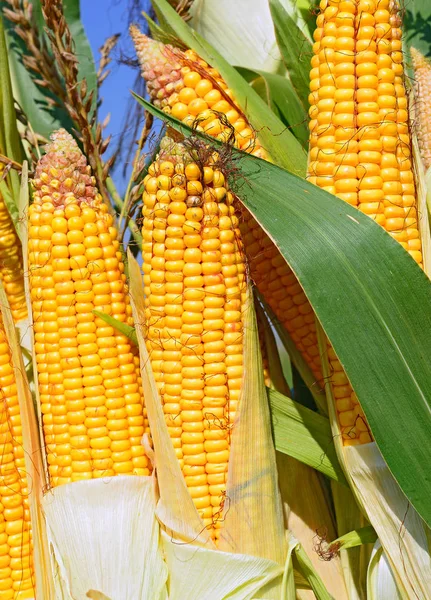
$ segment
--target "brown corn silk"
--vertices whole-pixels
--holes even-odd
[[[119,475],[149,475],[149,462],[141,443],[144,432],[148,430],[139,375],[139,359],[129,340],[91,312],[96,309],[130,325],[132,320],[123,261],[112,217],[97,190],[86,159],[71,136],[62,129],[53,134],[45,154],[38,163],[33,182],[33,202],[29,208],[29,273],[40,403],[50,482],[53,487],[73,481]]]
[[[0,600],[26,600],[35,596],[31,530],[29,502],[28,496],[31,491],[31,482],[27,482],[24,454],[21,421],[13,363],[1,316],[0,317],[0,388],[1,400],[0,419],[1,441],[0,476],[0,535],[1,539],[0,552]]]
[[[2,282],[11,308],[14,321],[17,322],[27,317],[27,312],[24,288],[24,275],[23,266],[22,247],[4,199],[0,193],[0,279]],[[4,166],[0,164],[0,178],[3,174]]]
[[[237,147],[253,155],[270,160],[265,149],[260,146],[253,129],[237,105],[233,94],[217,71],[213,69],[192,50],[183,51],[150,39],[133,26],[131,32],[142,70],[152,102],[179,120],[224,142],[228,141]],[[240,229],[252,279],[277,317],[287,330],[296,346],[313,372],[316,380],[321,380],[320,359],[313,311],[300,285],[278,249],[251,215],[243,206],[237,203],[237,209],[241,212]]]
[[[408,251],[416,262],[422,263],[421,243],[418,228],[417,201],[412,163],[407,101],[404,78],[400,21],[396,3],[390,0],[321,0],[315,33],[310,76],[310,156],[308,180],[344,200],[372,218]],[[328,355],[331,373],[331,385],[344,444],[363,443],[371,440],[365,418],[346,376],[332,348],[328,343]]]
[[[169,432],[189,490],[200,516],[215,539],[219,537],[225,494],[231,434],[239,398],[243,371],[243,308],[245,304],[245,268],[238,222],[233,205],[234,196],[229,192],[217,156],[201,146],[194,161],[184,145],[166,137],[162,140],[160,154],[151,165],[144,181],[143,265],[146,315],[147,345]]]
[[[414,71],[414,94],[415,130],[417,137],[422,161],[426,171],[431,165],[431,63],[429,59],[425,58],[423,54],[414,48],[410,48]]]

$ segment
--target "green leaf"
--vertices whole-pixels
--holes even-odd
[[[301,143],[306,150],[308,146],[309,131],[307,124],[308,120],[308,116],[295,91],[290,80],[279,75],[265,72],[238,67],[237,69],[242,76],[248,81],[253,88],[284,124],[292,130],[295,136]]]
[[[235,96],[237,103],[245,113],[257,132],[260,142],[274,161],[290,171],[305,177],[307,159],[306,154],[300,143],[271,110],[260,97],[228,62],[207,42],[184,22],[166,0],[152,0],[153,5],[157,11],[158,16],[162,16],[161,25],[166,24],[169,31],[178,37],[189,47],[193,49],[206,61],[218,70]]]
[[[332,596],[327,591],[320,577],[314,568],[308,556],[300,544],[297,544],[294,549],[294,556],[299,567],[299,570],[308,581],[315,595],[317,600],[334,600]]]
[[[431,3],[427,0],[413,0],[405,3],[403,7],[403,39],[407,48],[413,46],[422,52],[426,56],[431,57]]]
[[[325,417],[305,407],[274,390],[268,390],[276,449],[318,470],[332,479],[347,485],[343,472],[336,456],[329,420]]]
[[[365,544],[374,544],[378,537],[373,527],[371,525],[351,531],[343,535],[330,543],[328,550],[329,552],[334,551],[338,552],[339,550],[353,548]]]
[[[16,116],[9,69],[8,54],[5,37],[3,17],[0,14],[0,94],[1,112],[0,117],[1,121],[0,126],[1,131],[0,136],[0,152],[18,163],[22,162],[22,148],[17,126]],[[18,214],[17,205],[20,187],[19,178],[17,172],[12,169],[7,176],[7,181],[9,182],[11,195],[9,197],[2,186],[2,191],[6,193],[5,200],[12,217],[14,224],[16,222]]]
[[[107,324],[116,329],[125,336],[136,346],[138,345],[136,332],[135,328],[120,321],[111,316],[96,310],[92,310],[93,314],[107,323]]]
[[[279,0],[270,0],[270,7],[275,29],[276,37],[281,53],[293,85],[305,109],[308,110],[310,59],[312,52],[312,48],[310,40],[302,33],[295,21],[282,6]]]
[[[14,24],[5,19],[5,26],[7,33],[8,54],[14,93],[15,98],[26,114],[33,129],[41,135],[47,138],[56,129],[63,127],[70,131],[73,127],[73,123],[66,109],[62,106],[53,107],[46,101],[52,96],[46,88],[41,88],[33,81],[39,77],[24,66],[22,60],[28,51],[24,43],[14,32]],[[75,52],[78,59],[79,82],[86,77],[89,90],[96,89],[97,75],[91,49],[80,19],[79,0],[64,0],[64,15],[74,38]],[[44,39],[50,50],[50,44],[44,31],[44,22],[41,9],[40,0],[32,0],[33,17],[38,26],[41,38]],[[95,109],[97,101],[97,93],[92,104]]]
[[[238,172],[230,183],[246,206],[275,243],[299,280],[358,397],[378,446],[390,470],[408,499],[427,524],[431,526],[431,480],[429,476],[431,416],[431,309],[431,282],[405,250],[373,220],[345,202],[304,180],[270,163],[232,149],[233,157],[237,158],[244,181],[239,181]],[[193,133],[190,129],[144,101],[139,99],[153,113],[187,136]]]

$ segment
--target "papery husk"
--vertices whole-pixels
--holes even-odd
[[[417,600],[425,600],[430,598],[431,582],[431,561],[425,524],[403,494],[398,484],[390,472],[375,442],[361,445],[345,446],[343,444],[330,383],[330,376],[326,348],[326,337],[319,323],[317,328],[327,395],[330,420],[337,452],[353,493],[360,507],[377,533],[401,593]]]
[[[96,597],[101,594],[113,600],[168,600],[166,584],[168,574],[159,543],[159,527],[155,513],[154,479],[150,476],[118,476],[109,478],[74,482],[54,488],[45,495],[42,505],[47,525],[47,531],[51,552],[52,570],[55,575],[55,600],[76,600],[87,597]]]
[[[232,439],[225,506],[218,551],[210,538],[199,516],[188,491],[170,440],[143,335],[145,314],[142,278],[138,264],[129,251],[130,293],[141,357],[143,386],[154,451],[154,460],[157,473],[159,496],[157,514],[164,532],[164,547],[170,562],[169,596],[183,599],[188,587],[193,591],[192,582],[184,574],[185,565],[181,553],[193,559],[192,570],[200,571],[202,581],[197,582],[202,598],[218,600],[226,596],[211,596],[214,582],[224,577],[217,568],[214,581],[210,572],[204,571],[210,565],[226,561],[231,570],[230,581],[220,581],[223,591],[228,586],[236,599],[262,597],[257,590],[264,585],[265,598],[279,600],[286,551],[281,500],[278,488],[274,446],[272,441],[269,411],[263,377],[255,317],[250,292],[244,317],[244,382]],[[248,580],[243,579],[248,571]]]
[[[319,546],[322,538],[326,540],[333,539],[336,535],[331,513],[319,476],[315,470],[284,454],[277,452],[277,462],[287,527],[301,544],[310,559],[315,570],[319,575],[330,594],[339,600],[348,598],[340,560],[338,556],[334,556],[330,561],[324,561],[319,554]],[[302,600],[314,598],[312,591],[298,590],[297,595]]]
[[[339,553],[349,600],[366,600],[366,583],[367,569],[371,552],[370,544],[363,545],[357,547],[346,549],[340,549]],[[335,510],[338,533],[339,537],[349,532],[364,526],[367,522],[364,516],[359,508],[354,496],[349,488],[336,482],[331,482],[331,487]]]
[[[45,484],[42,456],[38,427],[32,398],[28,382],[25,373],[25,369],[12,315],[3,286],[0,282],[0,307],[6,336],[11,352],[14,370],[21,421],[26,474],[29,491],[29,503],[32,532],[33,552],[33,564],[38,597],[48,600],[55,600],[53,582],[49,565],[49,552],[45,524],[40,505]]]
[[[403,600],[403,597],[400,593],[386,556],[378,540],[374,545],[369,564],[367,578],[367,600]]]

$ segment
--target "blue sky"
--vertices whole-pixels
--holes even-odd
[[[112,116],[106,132],[113,135],[112,146],[116,145],[120,136],[130,96],[130,89],[134,89],[134,83],[138,72],[130,67],[119,62],[122,55],[135,58],[134,51],[127,32],[132,0],[81,0],[81,17],[91,45],[97,66],[99,61],[99,49],[108,37],[118,33],[122,34],[120,41],[113,53],[113,60],[110,65],[111,73],[103,85],[101,91],[103,102],[100,112],[101,121],[109,112]],[[113,176],[120,191],[124,191],[125,181],[121,174],[121,168],[117,168]],[[149,0],[141,0],[140,3],[143,10],[148,10]],[[139,10],[132,16],[139,15]]]

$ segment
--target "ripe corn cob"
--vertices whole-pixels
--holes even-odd
[[[24,281],[21,243],[17,235],[10,215],[4,200],[0,193],[0,279],[4,286],[12,312],[15,323],[27,317],[27,313],[24,289]],[[0,178],[4,167],[0,165]]]
[[[23,600],[34,597],[32,548],[30,515],[28,497],[29,492],[26,475],[24,457],[21,422],[14,371],[11,354],[2,321],[0,316],[0,385],[1,401],[0,420],[1,442],[0,479],[0,600]]]
[[[197,164],[183,145],[166,137],[162,140],[160,154],[150,167],[144,182],[143,266],[146,310],[147,344],[170,435],[188,487],[196,507],[213,537],[218,538],[225,491],[232,424],[237,408],[243,372],[242,315],[245,299],[245,271],[237,219],[234,215],[232,194],[227,191],[223,173],[217,165],[217,156],[203,155]]]
[[[422,160],[426,171],[431,165],[431,116],[430,112],[431,92],[431,62],[424,57],[417,49],[411,47],[411,54],[413,63],[414,73],[415,119],[415,132],[417,136]]]
[[[236,104],[233,94],[216,70],[212,68],[190,49],[185,52],[150,39],[133,26],[131,32],[151,100],[165,111],[185,123],[222,141],[228,140],[237,147],[259,157],[269,159],[265,150],[261,147],[251,126]],[[246,209],[238,205],[241,212],[240,228],[252,278],[277,317],[289,332],[292,339],[308,364],[318,381],[322,379],[314,313],[295,276],[274,244]]]
[[[310,78],[310,149],[309,180],[356,207],[385,228],[388,233],[402,245],[420,265],[422,258],[417,218],[417,203],[411,157],[411,144],[402,60],[401,28],[396,3],[390,0],[321,0],[315,33]],[[346,444],[366,443],[370,438],[365,418],[343,370],[332,348],[328,346],[329,361],[332,371],[331,382],[343,438]]]
[[[30,283],[41,410],[51,485],[55,486],[73,481],[125,474],[149,475],[149,465],[141,442],[145,429],[143,399],[138,380],[139,360],[132,350],[129,340],[93,314],[94,309],[106,313],[123,322],[132,322],[123,264],[112,217],[96,188],[85,158],[70,135],[61,130],[52,135],[52,141],[36,168],[33,202],[29,210],[29,257]]]

